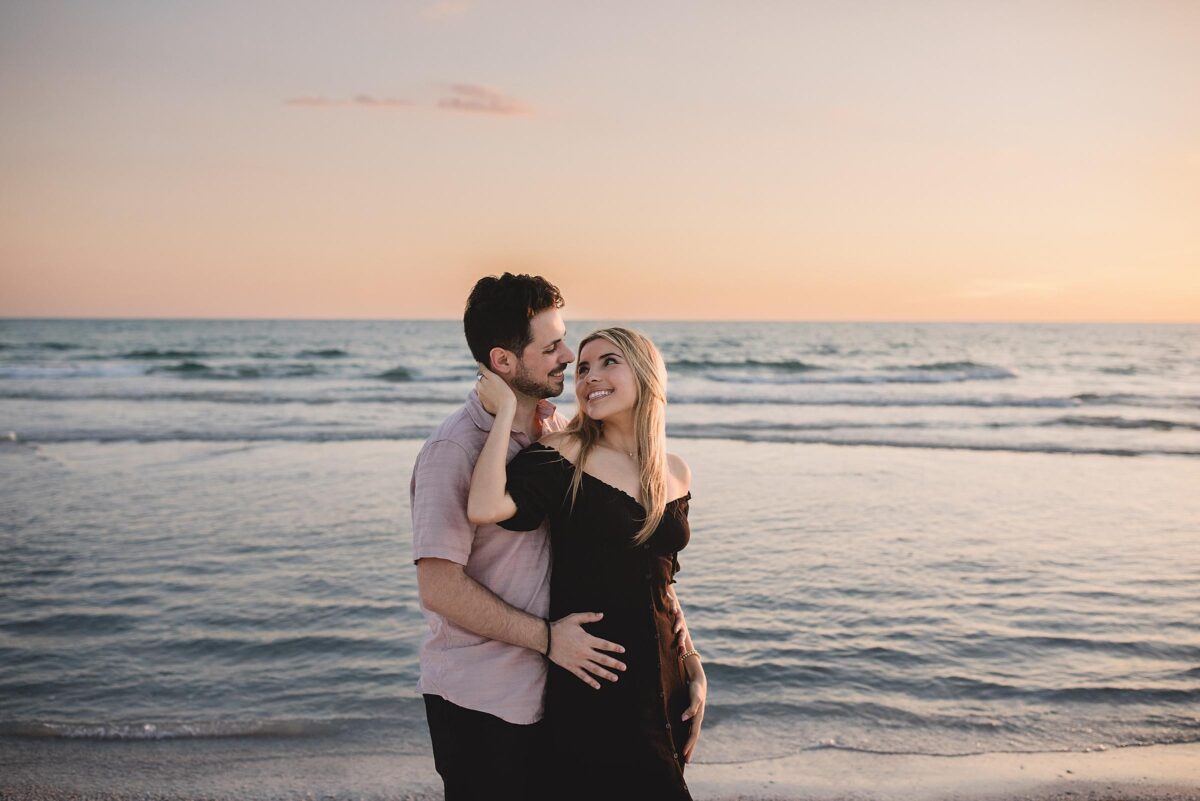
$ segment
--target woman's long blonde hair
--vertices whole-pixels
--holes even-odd
[[[620,348],[635,377],[637,392],[633,413],[641,499],[647,516],[634,538],[633,544],[639,545],[648,540],[660,523],[667,501],[667,464],[665,426],[666,386],[666,369],[660,353],[651,340],[635,330],[618,327],[595,330],[580,342],[578,354],[590,341],[603,338]],[[592,419],[581,409],[562,431],[580,445],[572,481],[572,508],[579,490],[588,453],[600,442],[604,422]]]

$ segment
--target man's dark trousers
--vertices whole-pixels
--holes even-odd
[[[510,723],[490,714],[461,707],[435,695],[425,694],[424,698],[431,737],[436,770],[444,782],[446,801],[475,801],[509,799],[540,801],[544,798],[544,778],[549,757],[543,741],[543,723],[524,725]]]

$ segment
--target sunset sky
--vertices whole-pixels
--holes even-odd
[[[1200,322],[1200,2],[765,2],[495,2],[460,0],[429,2],[39,2],[0,8],[0,316],[455,318],[475,277],[504,270],[542,273],[561,286],[574,318],[678,319],[1125,321]]]

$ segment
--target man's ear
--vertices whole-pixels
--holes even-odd
[[[512,352],[499,347],[493,347],[489,353],[490,369],[497,375],[508,378],[515,375],[517,361],[515,356]]]

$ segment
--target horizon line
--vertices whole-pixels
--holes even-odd
[[[1071,325],[1156,325],[1189,326],[1200,325],[1200,321],[1172,320],[1022,320],[1000,319],[959,320],[951,319],[883,319],[823,318],[794,319],[774,318],[643,318],[602,316],[573,318],[582,321],[623,321],[643,323],[764,323],[781,324],[814,323],[881,324],[944,324]],[[448,322],[462,323],[461,317],[332,317],[154,316],[0,316],[0,321],[120,321],[269,322]]]

